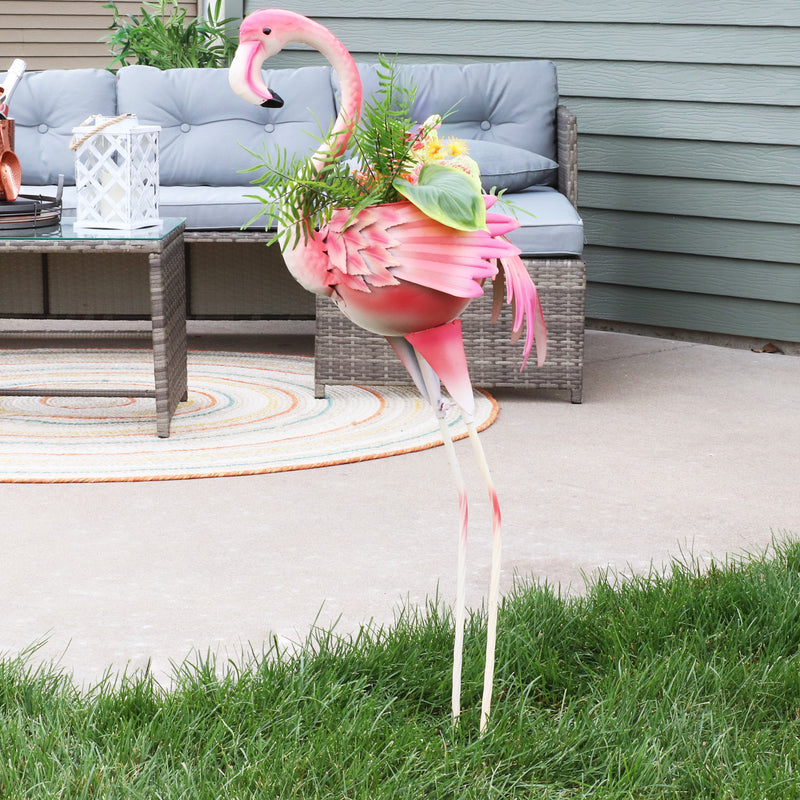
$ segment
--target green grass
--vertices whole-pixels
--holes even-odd
[[[174,686],[164,690],[147,673],[107,680],[82,692],[58,668],[33,668],[30,657],[0,662],[0,798],[508,798],[787,798],[800,796],[800,542],[776,542],[769,553],[734,559],[701,570],[695,562],[674,562],[668,572],[623,580],[608,573],[593,581],[584,597],[564,597],[549,585],[519,585],[501,607],[495,706],[487,735],[477,735],[484,629],[479,613],[470,618],[465,659],[464,716],[458,729],[450,725],[448,708],[452,634],[449,615],[434,605],[421,612],[404,611],[391,628],[366,630],[349,640],[318,630],[297,654],[271,652],[224,672],[210,658],[177,667]]]

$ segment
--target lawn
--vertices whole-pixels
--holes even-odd
[[[147,673],[106,680],[90,690],[78,690],[58,668],[33,667],[31,656],[0,661],[0,797],[5,798],[397,798],[705,798],[800,798],[800,542],[777,541],[767,553],[734,558],[701,569],[693,560],[675,561],[666,572],[625,579],[602,573],[582,596],[566,596],[547,584],[520,583],[504,601],[500,612],[495,704],[487,735],[478,736],[484,620],[477,612],[470,618],[465,656],[464,715],[458,728],[448,720],[452,633],[449,614],[439,606],[403,611],[391,628],[366,629],[349,639],[318,629],[299,652],[279,653],[276,647],[225,671],[210,658],[176,667],[174,685],[164,689]]]

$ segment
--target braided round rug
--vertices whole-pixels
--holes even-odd
[[[417,451],[442,444],[434,413],[411,386],[328,386],[326,399],[314,399],[313,358],[272,354],[190,351],[188,358],[189,394],[173,416],[170,438],[156,437],[154,399],[121,397],[0,396],[0,482],[90,482],[179,479],[256,474],[346,463]],[[28,349],[0,351],[0,388],[24,387],[85,388],[105,385],[153,388],[152,352],[138,349],[98,349],[76,350]],[[487,428],[497,416],[498,406],[490,395],[476,391],[476,419],[479,429]],[[463,437],[467,431],[456,408],[451,408],[446,419],[455,437]]]

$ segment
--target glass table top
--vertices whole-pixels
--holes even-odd
[[[3,230],[0,225],[0,241],[33,241],[37,240],[70,241],[157,241],[166,237],[184,222],[184,218],[169,217],[160,219],[158,223],[151,226],[129,230],[89,228],[78,228],[74,217],[67,217],[62,219],[53,226],[30,229]]]

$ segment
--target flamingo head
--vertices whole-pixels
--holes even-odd
[[[280,52],[289,42],[301,42],[313,44],[321,26],[304,16],[287,10],[277,9],[264,9],[248,15],[241,24],[239,34],[239,45],[229,70],[229,82],[233,90],[248,102],[272,108],[280,108],[285,103],[280,96],[266,86],[261,75],[261,69],[264,61]]]

